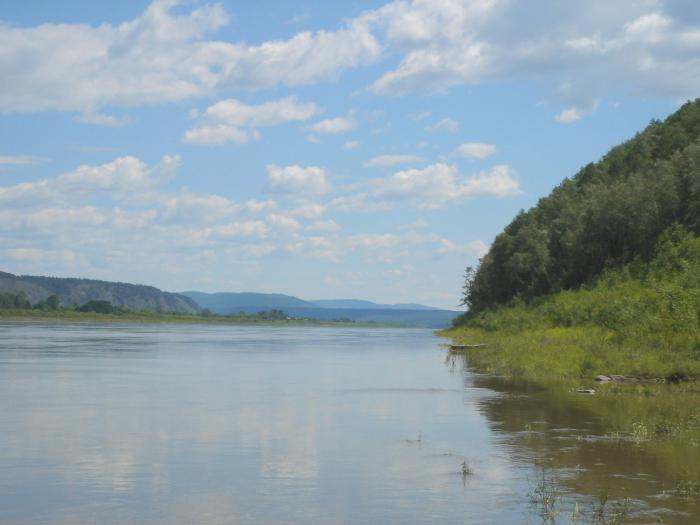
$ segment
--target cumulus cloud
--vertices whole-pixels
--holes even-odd
[[[556,122],[564,124],[572,123],[581,119],[581,114],[577,108],[572,107],[572,108],[565,109],[555,116]]]
[[[536,6],[493,0],[467,0],[452,2],[427,2],[415,0],[410,2],[392,2],[374,12],[374,18],[385,30],[386,45],[401,59],[395,68],[380,75],[372,85],[374,93],[395,94],[418,91],[441,92],[458,85],[480,84],[496,81],[535,81],[546,90],[546,97],[563,104],[580,107],[613,91],[639,96],[654,96],[674,99],[693,98],[700,88],[699,62],[700,42],[700,26],[683,5],[646,1],[622,0],[613,4],[602,0],[574,0],[567,3],[567,10],[559,10],[554,2],[540,2]]]
[[[479,258],[483,257],[488,252],[489,248],[482,240],[475,240],[465,244],[458,243],[444,238],[439,241],[438,253],[445,254],[464,254]]]
[[[366,167],[382,167],[391,166],[399,164],[406,164],[416,162],[420,162],[424,160],[422,157],[414,155],[404,154],[393,155],[391,154],[382,155],[376,156],[368,160],[365,164]]]
[[[495,154],[497,149],[495,145],[483,143],[463,143],[456,148],[456,153],[466,158],[470,158],[483,159]]]
[[[343,149],[347,151],[356,149],[360,146],[360,142],[356,140],[352,140],[354,141],[348,141],[343,144]]]
[[[339,134],[344,133],[353,129],[357,126],[355,120],[352,116],[347,117],[338,117],[322,120],[312,125],[307,128],[311,131],[322,134]]]
[[[450,202],[462,200],[466,198],[480,196],[505,197],[520,193],[520,186],[518,181],[513,175],[509,167],[505,165],[497,165],[489,171],[466,177],[459,176],[456,166],[439,163],[420,169],[412,169],[400,171],[386,178],[375,179],[373,183],[375,196],[387,199],[406,199],[414,203],[417,207],[428,209],[441,207]]]
[[[220,4],[174,10],[181,3],[176,0],[154,0],[138,18],[115,25],[47,24],[31,27],[0,26],[0,69],[4,82],[0,95],[0,112],[18,112],[52,110],[92,112],[105,105],[130,106],[178,101],[210,94],[222,89],[271,87],[278,84],[297,85],[334,79],[343,70],[375,61],[379,55],[380,46],[365,18],[351,20],[335,31],[300,32],[288,39],[267,41],[256,45],[209,40],[205,37],[228,24],[228,15]]]
[[[285,215],[279,214],[270,214],[266,219],[267,223],[272,226],[279,229],[287,231],[295,231],[300,230],[301,226],[299,222],[293,218]]]
[[[6,256],[13,259],[25,262],[55,261],[59,260],[71,262],[75,259],[75,253],[69,250],[48,250],[37,248],[13,248],[5,251]]]
[[[459,130],[460,126],[459,122],[451,118],[447,117],[425,127],[426,131],[431,132],[442,132],[455,133]]]
[[[332,219],[316,221],[309,225],[306,229],[310,231],[337,232],[341,229],[339,225]]]
[[[122,127],[129,123],[129,119],[126,117],[119,117],[102,113],[97,113],[90,111],[85,111],[77,120],[82,123],[115,128]]]
[[[296,236],[287,246],[288,251],[311,257],[336,261],[350,253],[363,252],[379,261],[388,262],[393,262],[398,248],[415,247],[435,243],[441,238],[437,235],[430,233],[420,234],[412,232],[400,233],[383,232],[379,233],[373,232],[357,233],[345,236],[330,233],[326,235]]]
[[[159,164],[151,168],[135,157],[128,156],[118,158],[111,162],[96,166],[82,165],[72,171],[64,173],[54,178],[22,183],[11,186],[0,187],[0,202],[7,206],[30,205],[40,202],[68,200],[75,200],[86,194],[97,191],[108,191],[116,194],[146,189],[157,185],[170,178],[179,165],[181,159],[177,156],[164,156]]]
[[[267,192],[306,195],[321,195],[330,192],[330,185],[327,180],[326,171],[322,168],[313,166],[303,167],[296,165],[284,166],[268,165],[267,170],[268,174],[266,188]]]
[[[596,99],[593,99],[584,106],[567,108],[563,110],[555,116],[555,121],[562,124],[569,124],[580,120],[585,116],[596,110],[600,102]]]
[[[304,201],[299,204],[293,211],[292,209],[291,215],[308,219],[314,219],[319,217],[324,214],[327,210],[327,206],[323,204],[317,202],[309,201]]]
[[[220,145],[227,142],[242,143],[260,139],[258,128],[275,126],[294,121],[304,121],[320,113],[321,109],[312,103],[299,103],[295,97],[291,96],[275,101],[271,101],[256,105],[247,105],[235,99],[229,99],[221,101],[207,108],[198,120],[197,125],[185,133],[183,140],[190,143],[213,145]]]
[[[375,93],[394,94],[417,91],[444,91],[452,86],[501,81],[536,80],[549,97],[567,106],[579,106],[614,90],[630,94],[676,99],[694,97],[700,88],[698,53],[700,49],[700,25],[678,5],[650,0],[623,0],[613,3],[603,0],[572,0],[563,11],[552,1],[540,2],[536,6],[495,0],[464,0],[439,2],[396,0],[366,11],[335,29],[299,32],[286,39],[269,40],[254,44],[212,39],[211,35],[229,23],[228,15],[220,4],[193,7],[176,0],[156,0],[134,19],[117,24],[44,24],[32,27],[0,26],[0,72],[5,82],[0,93],[0,112],[59,110],[80,112],[85,120],[111,126],[121,120],[99,112],[102,107],[164,103],[211,95],[230,89],[259,89],[280,85],[294,86],[335,80],[345,70],[375,63],[385,57],[398,57],[398,65],[380,74],[370,87]],[[558,87],[568,82],[573,88],[561,91]],[[244,139],[229,132],[227,140]]]
[[[24,167],[33,165],[38,164],[44,161],[45,159],[36,156],[26,155],[0,155],[0,170],[10,167]]]

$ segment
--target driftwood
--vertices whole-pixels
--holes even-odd
[[[576,393],[588,395],[595,395],[596,393],[597,392],[593,389],[580,388],[576,390]]]
[[[613,374],[609,375],[599,375],[595,377],[595,381],[599,383],[607,383],[611,382],[622,383],[669,383],[678,382],[683,380],[686,378],[673,375],[665,378],[661,377],[652,378],[646,377],[641,377],[626,375],[618,375]]]
[[[479,348],[487,346],[486,344],[453,344],[449,346],[451,350],[461,350],[466,349]]]

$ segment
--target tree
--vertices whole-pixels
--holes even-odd
[[[461,306],[471,306],[471,293],[474,286],[474,282],[476,271],[472,266],[467,266],[465,270],[464,277],[464,283],[462,287],[462,298],[459,304]]]
[[[53,310],[57,310],[59,308],[60,302],[59,298],[57,295],[53,294],[46,298],[46,305],[49,309]]]
[[[21,291],[15,296],[14,307],[18,309],[30,309],[31,305],[28,300],[25,292]]]

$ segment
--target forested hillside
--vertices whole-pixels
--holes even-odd
[[[196,302],[189,298],[181,295],[162,291],[152,286],[148,286],[88,279],[47,277],[39,276],[18,276],[0,271],[0,293],[11,294],[22,294],[32,305],[54,295],[58,296],[61,305],[67,307],[80,306],[90,301],[108,301],[111,305],[137,311],[146,310],[160,312],[197,313],[200,309]]]
[[[528,302],[535,298],[564,290],[576,289],[590,283],[606,269],[619,269],[630,262],[643,263],[653,258],[660,235],[675,223],[692,232],[700,234],[700,99],[686,104],[663,122],[652,121],[646,129],[627,142],[614,148],[599,161],[583,167],[573,178],[565,180],[533,208],[519,214],[496,239],[476,270],[467,269],[464,300],[472,316],[487,309],[517,301]]]
[[[476,270],[467,269],[463,300],[470,310],[454,322],[456,329],[449,333],[459,341],[485,343],[489,346],[469,355],[472,366],[497,373],[531,376],[589,377],[599,374],[627,374],[670,381],[700,376],[700,101],[688,103],[662,123],[653,121],[646,130],[626,143],[611,150],[600,162],[588,165],[528,211],[520,213],[496,239]]]

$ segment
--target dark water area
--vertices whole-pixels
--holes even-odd
[[[594,522],[598,518],[611,522],[688,524],[700,522],[697,497],[678,495],[677,481],[697,471],[697,444],[668,444],[665,454],[614,436],[599,414],[552,391],[471,373],[460,360],[450,357],[430,330],[345,328],[61,324],[0,322],[0,524],[303,524],[307,523],[388,524],[462,523],[497,524]]]

